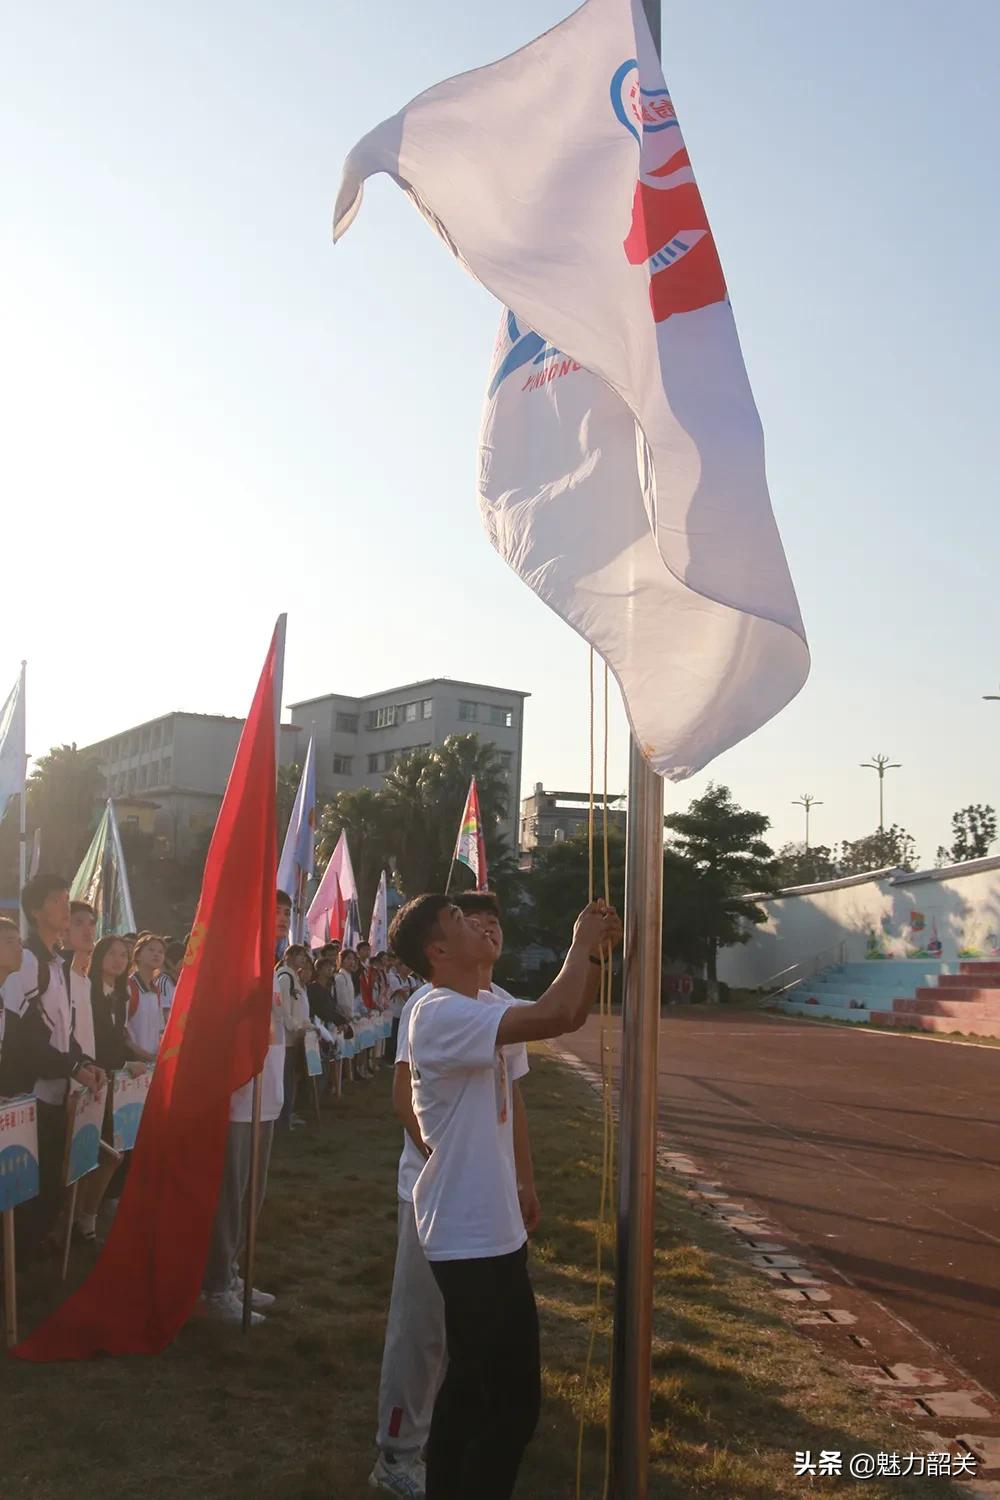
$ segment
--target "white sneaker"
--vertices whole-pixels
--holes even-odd
[[[423,1500],[426,1487],[426,1467],[419,1458],[393,1460],[385,1453],[380,1453],[375,1466],[368,1479],[368,1487],[404,1497],[408,1500]]]
[[[253,1288],[251,1296],[251,1304],[253,1309],[262,1309],[272,1307],[276,1300],[275,1296],[259,1289]],[[245,1287],[245,1281],[237,1276],[234,1281],[234,1292],[242,1307]]]
[[[242,1300],[231,1290],[226,1292],[210,1295],[203,1299],[204,1315],[215,1321],[234,1323],[242,1323],[243,1315]],[[265,1320],[262,1315],[256,1312],[251,1312],[251,1326],[261,1325]]]

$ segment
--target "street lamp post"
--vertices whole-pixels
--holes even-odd
[[[805,816],[805,849],[808,853],[810,845],[810,811],[813,806],[824,805],[822,801],[818,800],[810,794],[804,793],[800,799],[793,799],[792,805],[799,805],[804,808]]]
[[[884,833],[884,778],[887,770],[901,768],[901,763],[891,763],[887,755],[878,754],[873,756],[872,762],[866,763],[861,763],[861,768],[877,770],[879,780],[879,832]]]

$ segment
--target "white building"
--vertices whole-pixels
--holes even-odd
[[[359,697],[331,693],[288,705],[301,732],[303,752],[310,733],[315,737],[318,799],[322,802],[341,790],[380,786],[392,764],[412,749],[441,745],[448,736],[475,732],[483,743],[495,745],[509,782],[508,817],[500,826],[512,852],[518,848],[518,799],[522,770],[523,714],[526,692],[439,677]]]

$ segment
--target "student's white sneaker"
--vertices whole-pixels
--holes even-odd
[[[408,1500],[423,1500],[426,1486],[426,1467],[419,1458],[408,1459],[393,1459],[381,1452],[375,1466],[368,1479],[369,1487],[404,1497]]]
[[[234,1323],[242,1323],[243,1313],[242,1300],[231,1290],[226,1292],[210,1295],[203,1299],[204,1313],[206,1317],[215,1321]],[[265,1320],[260,1313],[251,1312],[251,1326],[262,1324]]]
[[[275,1296],[259,1289],[254,1288],[251,1295],[251,1302],[252,1308],[260,1310],[273,1306],[276,1300]],[[234,1291],[242,1307],[245,1285],[244,1279],[236,1277],[234,1283]]]

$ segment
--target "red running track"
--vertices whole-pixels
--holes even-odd
[[[683,1148],[737,1197],[745,1196],[862,1290],[870,1293],[943,1349],[994,1394],[1000,1396],[1000,1049],[875,1034],[863,1027],[831,1028],[724,1008],[672,1007],[664,1013],[660,1042],[660,1123],[668,1145]],[[593,1017],[584,1030],[560,1043],[589,1063],[597,1062],[597,1021]],[[618,1028],[615,1020],[614,1063],[617,1068]]]

